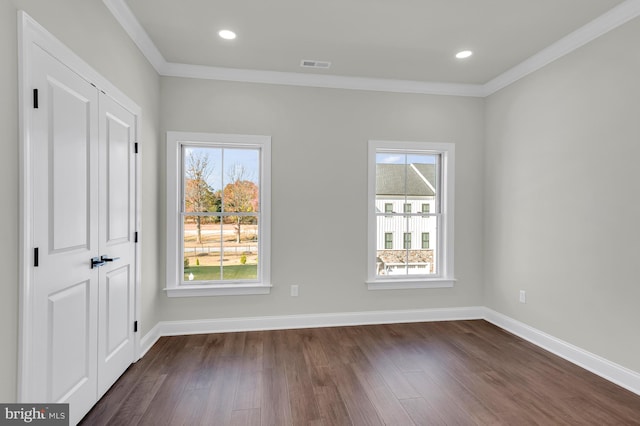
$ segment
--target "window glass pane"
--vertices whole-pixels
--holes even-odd
[[[437,179],[438,171],[439,155],[427,154],[413,154],[409,153],[406,157],[407,165],[407,182],[406,186],[407,192],[407,202],[416,206],[415,211],[422,207],[422,204],[436,198],[438,185]]]
[[[204,148],[185,146],[183,150],[183,202],[182,207],[184,212],[213,212],[220,211],[222,150],[218,148]]]
[[[376,261],[377,265],[377,275],[388,275],[393,274],[397,275],[399,270],[405,271],[406,267],[407,251],[402,249],[403,239],[403,235],[406,230],[407,222],[406,218],[399,216],[387,216],[381,215],[377,217],[377,244],[376,242],[377,257]]]
[[[259,150],[255,149],[224,149],[223,154],[223,161],[222,186],[223,190],[222,199],[222,207],[224,212],[244,212],[246,213],[259,211],[259,188],[260,170],[259,166],[260,156]]]
[[[412,205],[409,203],[404,203],[403,208],[403,212],[406,213],[411,213],[412,211]]]
[[[184,282],[188,284],[193,284],[198,281],[221,280],[220,267],[220,257],[222,237],[222,231],[219,218],[215,217],[191,216],[185,216],[183,220],[183,270]]]
[[[411,218],[408,225],[413,234],[422,237],[419,245],[414,245],[414,247],[409,253],[409,274],[437,274],[437,240],[436,242],[438,218],[434,216],[424,217],[415,216]]]
[[[427,214],[431,212],[431,205],[428,203],[422,203],[422,207],[421,212]]]
[[[436,239],[438,218],[434,216],[426,217],[415,216],[409,217],[395,216],[391,217],[377,216],[378,236],[377,251],[376,255],[377,275],[388,275],[392,276],[405,275],[426,275],[437,274],[437,244]],[[393,240],[397,241],[394,247]]]
[[[258,243],[259,233],[257,216],[235,216],[225,218],[225,222],[223,226],[223,234],[224,236],[222,246],[223,250],[222,267],[222,280],[256,280],[258,272]]]
[[[384,203],[384,209],[385,213],[393,213],[393,204],[391,203]]]
[[[404,203],[406,196],[405,186],[406,184],[407,168],[405,162],[407,156],[403,153],[388,153],[380,152],[376,154],[376,199],[375,206],[377,211],[382,211],[389,212],[383,208],[387,204],[391,204],[393,208],[393,200],[404,200],[399,202]],[[398,209],[402,209],[402,205],[398,203]]]

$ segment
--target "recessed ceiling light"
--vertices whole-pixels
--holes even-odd
[[[232,40],[236,38],[236,33],[232,31],[228,30],[222,30],[218,32],[218,35],[222,38],[226,40]]]
[[[468,50],[458,52],[455,56],[459,59],[462,59],[470,57],[473,53],[472,51]]]

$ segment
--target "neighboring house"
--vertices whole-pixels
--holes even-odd
[[[386,213],[378,216],[377,237],[378,274],[427,274],[434,273],[434,252],[437,234],[435,217],[428,215],[436,213],[436,180],[437,172],[435,164],[376,164],[376,213]]]

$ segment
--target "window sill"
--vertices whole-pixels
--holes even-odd
[[[212,296],[248,295],[260,295],[269,294],[272,286],[267,284],[229,284],[225,285],[182,285],[177,287],[165,288],[168,297],[189,297]]]
[[[379,279],[366,281],[369,290],[387,290],[410,289],[435,288],[449,288],[453,287],[456,280],[452,278],[418,278],[416,279]]]

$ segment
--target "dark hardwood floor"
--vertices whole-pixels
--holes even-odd
[[[640,424],[640,397],[508,333],[482,320],[235,333],[164,337],[137,363],[131,366],[83,420],[86,425],[381,425],[623,425]]]

